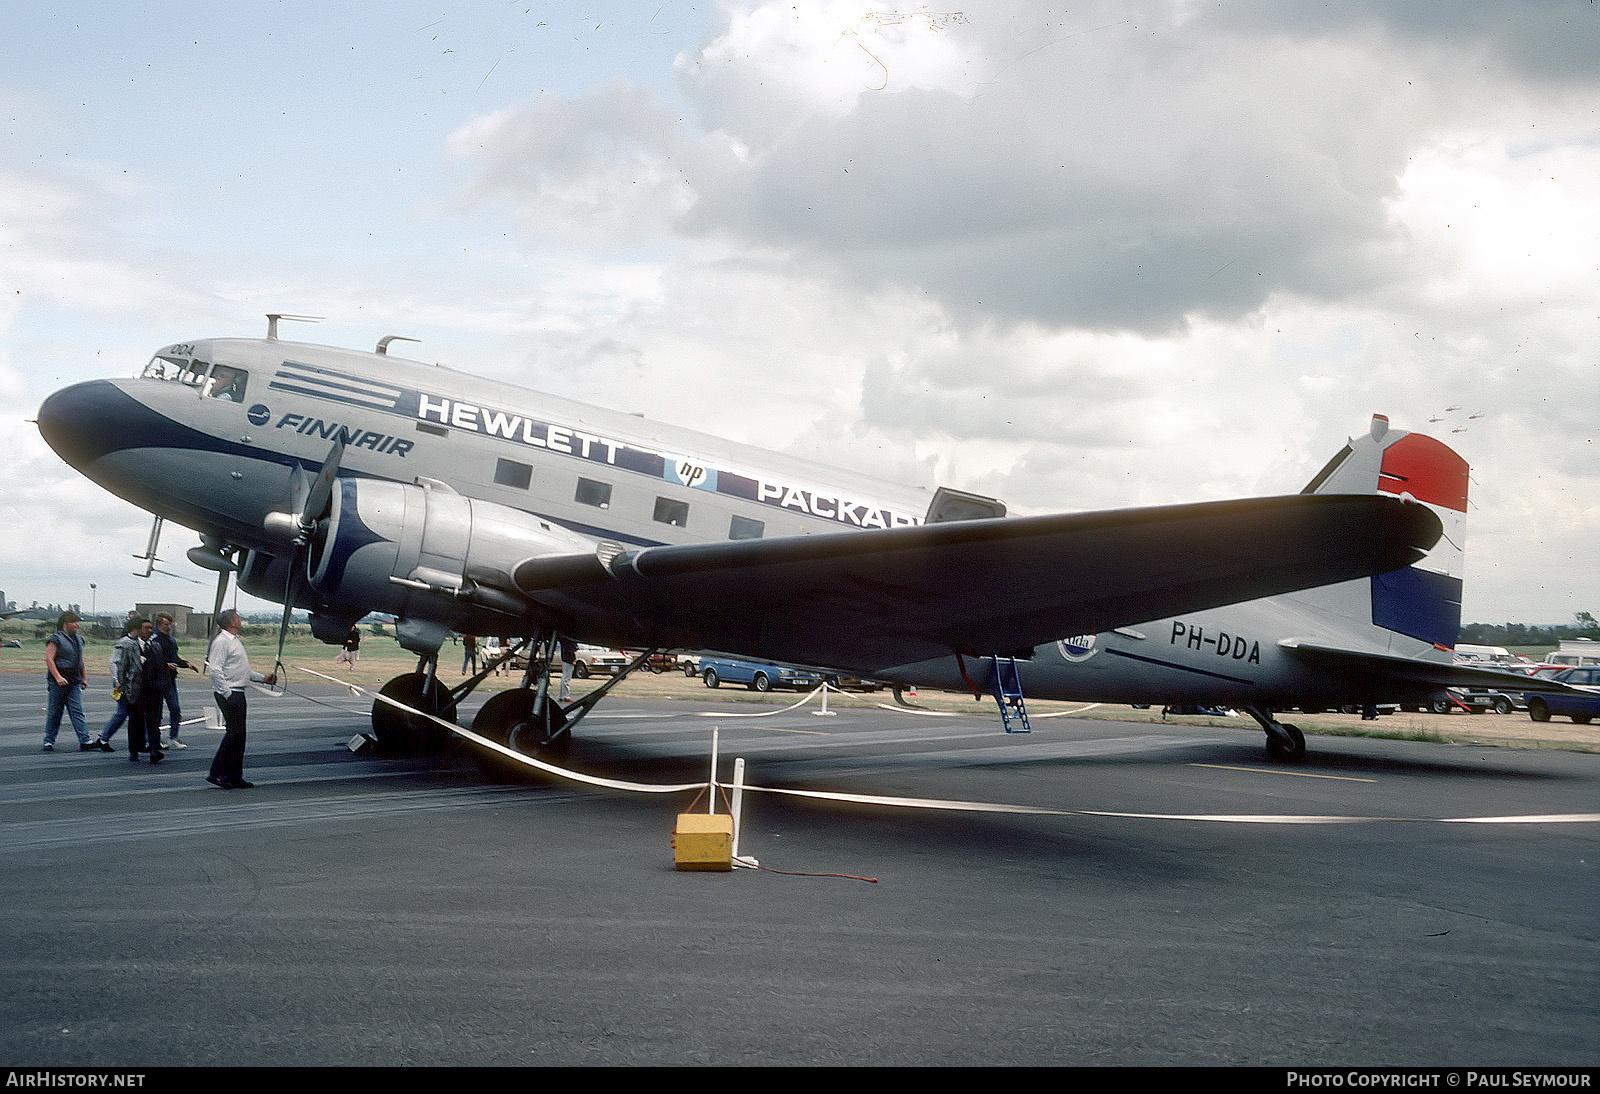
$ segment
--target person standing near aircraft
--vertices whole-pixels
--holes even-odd
[[[93,751],[101,747],[91,742],[82,709],[80,693],[86,686],[82,654],[82,639],[78,636],[79,616],[70,610],[59,616],[57,630],[47,641],[45,649],[47,676],[47,715],[43,744],[43,751],[53,751],[64,708],[69,717],[80,744],[80,751]]]
[[[135,706],[141,681],[142,632],[148,624],[134,612],[127,619],[127,633],[115,643],[110,660],[112,679],[112,697],[117,701],[117,709],[97,736],[97,745],[105,752],[115,751],[109,742],[119,728],[136,713]],[[138,742],[136,728],[130,728],[130,758],[136,760]]]
[[[575,667],[577,644],[575,640],[563,634],[558,636],[557,645],[561,666],[558,702],[570,702],[570,684]]]
[[[136,698],[129,711],[130,757],[136,763],[139,750],[146,752],[153,766],[165,759],[161,741],[160,719],[164,709],[164,689],[169,677],[169,671],[163,656],[154,639],[151,622],[143,620],[139,632],[139,665],[137,671],[139,681]]]
[[[469,665],[474,676],[478,670],[478,653],[476,636],[469,634],[463,634],[461,638],[464,653],[462,671],[462,675],[468,675]]]
[[[153,642],[160,662],[166,670],[161,674],[161,692],[169,719],[167,748],[184,749],[188,746],[180,740],[181,710],[177,684],[177,674],[180,667],[199,673],[198,667],[180,657],[176,639],[172,637],[173,616],[164,611],[157,614]],[[159,744],[160,709],[155,714],[157,730],[156,739]]]
[[[208,656],[209,674],[217,704],[225,723],[225,734],[212,763],[207,781],[223,789],[252,788],[253,784],[244,779],[242,767],[246,740],[246,700],[244,688],[251,682],[275,684],[275,673],[264,676],[250,668],[248,655],[238,637],[243,622],[236,610],[228,609],[218,617],[219,632],[213,641]]]
[[[353,625],[345,639],[340,654],[336,657],[336,661],[352,668],[359,660],[359,651],[361,638],[359,628]]]

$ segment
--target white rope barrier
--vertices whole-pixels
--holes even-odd
[[[1217,823],[1299,825],[1392,824],[1571,824],[1600,823],[1600,813],[1583,813],[1445,818],[1370,817],[1335,815],[1215,814],[1153,813],[1051,808],[1002,803],[920,798],[767,787],[746,783],[725,783],[718,780],[715,786],[730,790],[737,785],[745,792],[757,792],[818,800],[928,810],[998,814],[1091,817],[1117,819]],[[297,670],[334,682],[412,715],[430,721],[512,761],[570,781],[610,789],[642,793],[665,794],[706,790],[707,781],[675,784],[647,784],[588,775],[539,760],[391,698],[299,665]],[[816,691],[784,710],[794,710],[815,695]],[[316,701],[296,691],[298,697]]]

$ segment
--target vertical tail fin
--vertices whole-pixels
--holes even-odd
[[[1432,508],[1444,524],[1444,535],[1428,557],[1418,564],[1368,579],[1371,597],[1367,612],[1357,612],[1353,603],[1341,605],[1344,614],[1366,614],[1371,625],[1424,642],[1441,651],[1453,650],[1459,633],[1469,469],[1466,461],[1444,443],[1426,435],[1390,429],[1387,417],[1375,415],[1367,435],[1353,439],[1306,487],[1301,493],[1341,494],[1380,493],[1409,498]],[[1343,591],[1360,583],[1348,583],[1332,588]]]

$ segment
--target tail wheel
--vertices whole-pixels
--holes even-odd
[[[442,751],[449,746],[451,732],[430,719],[419,717],[382,701],[374,701],[371,715],[373,730],[381,751],[394,755],[403,755]],[[380,695],[403,705],[449,722],[456,721],[456,711],[446,688],[437,681],[425,694],[426,676],[420,672],[395,677],[380,690]]]
[[[1284,742],[1277,735],[1268,734],[1266,745],[1269,755],[1273,760],[1281,762],[1296,762],[1304,758],[1306,747],[1304,735],[1295,725],[1286,723],[1281,726],[1292,740]]]
[[[493,695],[480,709],[472,724],[473,733],[520,753],[553,763],[564,761],[570,749],[571,734],[563,731],[566,719],[560,705],[548,696],[541,716],[534,714],[536,693],[529,689],[517,689]],[[535,770],[491,750],[474,748],[475,758],[480,768],[486,775],[499,779],[522,780],[530,778]]]

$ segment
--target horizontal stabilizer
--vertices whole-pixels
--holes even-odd
[[[1416,685],[1440,688],[1480,688],[1506,692],[1574,693],[1578,690],[1546,678],[1532,677],[1516,672],[1426,661],[1401,656],[1357,651],[1302,643],[1295,639],[1285,639],[1278,644],[1292,655],[1318,668],[1339,673],[1349,682],[1373,681],[1395,685]]]

